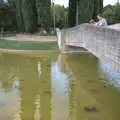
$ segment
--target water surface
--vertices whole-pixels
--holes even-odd
[[[0,120],[120,120],[120,93],[114,88],[104,83],[103,75],[100,72],[100,68],[98,60],[94,56],[87,54],[64,55],[60,55],[57,53],[37,53],[35,54],[31,53],[25,54],[5,53],[1,53],[0,56]]]

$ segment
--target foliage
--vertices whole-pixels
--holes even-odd
[[[94,12],[93,17],[102,12],[103,10],[103,0],[94,0]]]
[[[117,4],[114,9],[114,23],[120,23],[120,4]]]
[[[103,11],[106,19],[107,19],[109,25],[110,24],[120,23],[120,4],[117,4],[113,6],[111,5],[106,6]]]
[[[113,24],[114,22],[114,6],[110,5],[106,6],[103,10],[104,15],[108,22],[108,24]]]
[[[38,26],[44,28],[46,30],[48,30],[50,28],[51,24],[51,1],[49,0],[6,0],[9,2],[4,2],[4,0],[0,0],[0,27],[9,28],[9,29],[17,26],[18,31],[21,32],[31,32],[29,33],[36,32],[37,30],[37,28]]]
[[[37,31],[37,16],[35,4],[35,0],[22,0],[22,12],[24,23],[25,28],[25,32],[30,32],[31,33]]]
[[[36,0],[36,4],[37,14],[38,26],[43,28],[48,31],[49,31],[49,29],[52,23],[52,19],[51,15],[52,17],[51,12],[51,1],[49,0]]]
[[[4,30],[7,30],[13,28],[11,29],[16,29],[16,22],[15,15],[15,11],[12,7],[7,4],[0,4],[0,28],[4,28]]]
[[[56,27],[57,27],[61,28],[66,27],[68,22],[67,23],[68,19],[68,12],[67,8],[63,7],[65,6],[55,5],[53,9],[54,9],[55,12],[55,16],[56,20],[55,18]]]
[[[94,0],[79,0],[79,1],[78,5],[79,3],[78,10],[78,18],[79,24],[87,22],[91,19],[92,19],[94,11]]]
[[[103,0],[70,0],[69,3],[69,26],[73,26],[75,25],[77,20],[76,20],[78,17],[78,22],[79,24],[87,22],[95,16],[96,16],[97,13],[100,13],[103,8]]]
[[[68,23],[69,27],[71,27],[75,25],[76,23],[76,6],[77,0],[69,0],[69,8],[68,19]]]
[[[21,10],[22,6],[22,1],[20,0],[15,0],[16,14],[17,28],[19,32],[24,32],[25,30],[24,22],[23,18],[22,9]]]

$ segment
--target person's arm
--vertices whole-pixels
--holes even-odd
[[[103,19],[99,21],[97,25],[100,26],[107,26],[107,21],[104,19]]]

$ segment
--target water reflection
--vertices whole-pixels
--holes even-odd
[[[11,54],[3,53],[0,57],[0,120],[102,120],[120,120],[120,116],[119,114],[120,110],[120,106],[119,102],[120,98],[120,94],[114,89],[108,86],[105,86],[101,81],[101,77],[99,71],[99,67],[98,60],[94,56],[81,54],[82,55],[59,55],[56,53],[42,53],[38,55],[32,54]]]
[[[69,100],[70,112],[70,116],[71,120],[95,120],[119,120],[120,118],[119,111],[120,113],[119,99],[120,101],[120,94],[118,93],[113,89],[108,86],[105,86],[100,80],[101,77],[99,73],[99,68],[97,59],[93,56],[89,55],[79,55],[81,56],[75,55],[63,55],[65,56],[60,56],[60,59],[61,69],[69,75],[71,79],[69,83],[70,90],[69,93]]]
[[[13,91],[16,91],[15,88],[20,91],[20,94],[16,93],[16,95],[15,97],[20,99],[19,114],[17,118],[15,116],[15,119],[24,120],[39,120],[37,119],[50,120],[51,118],[51,74],[51,58],[49,58],[49,55],[45,57],[39,58],[41,57],[35,58],[36,57],[31,57],[15,55],[4,54],[0,59],[0,67],[1,65],[0,74],[0,80],[2,88],[0,88],[3,92],[5,94],[4,92],[9,93],[13,93]],[[6,107],[10,110],[6,112],[11,112],[11,111],[8,104]],[[6,115],[1,115],[4,116],[4,120],[7,119]],[[13,116],[11,113],[11,119],[9,118],[11,120],[13,120]],[[7,103],[10,104],[11,101],[7,101]],[[18,77],[19,83],[17,81],[16,83]],[[8,96],[11,98],[14,96]],[[15,110],[15,111],[17,115],[17,110]],[[15,101],[13,102],[19,102],[17,101],[13,100]]]
[[[68,87],[69,81],[68,76],[64,73],[62,72],[59,66],[58,62],[54,62],[53,64],[52,62],[52,69],[51,67],[52,73],[52,120],[68,120],[69,116],[69,98],[68,93],[69,91],[68,89],[69,85]]]

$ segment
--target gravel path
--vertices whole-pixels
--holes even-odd
[[[37,35],[33,35],[23,34],[25,35],[21,34],[18,34],[18,35],[10,37],[5,37],[6,40],[10,40],[21,41],[29,41],[42,42],[48,42],[57,41],[57,37],[55,36],[43,36]]]

